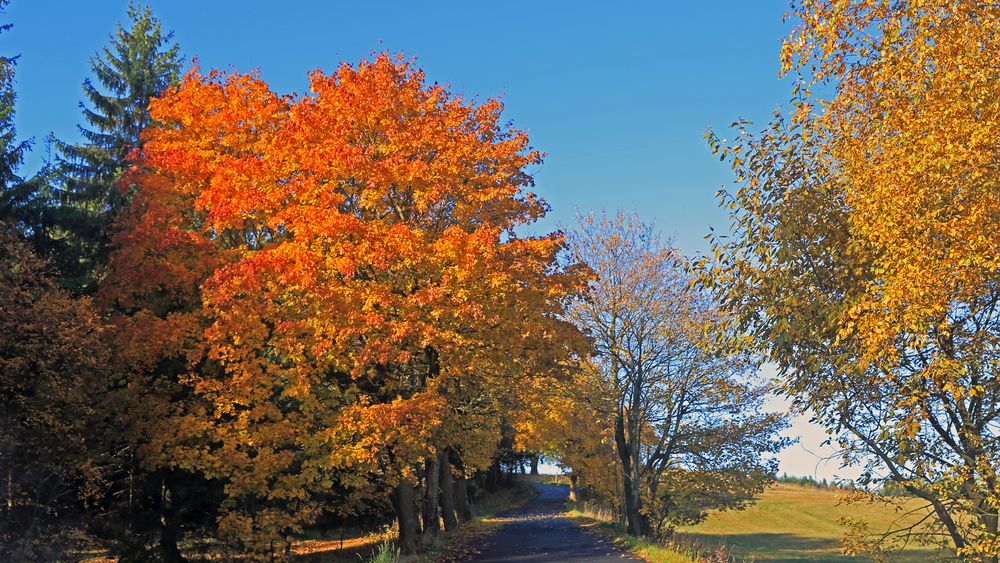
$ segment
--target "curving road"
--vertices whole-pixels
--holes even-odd
[[[535,484],[541,494],[525,505],[499,516],[510,520],[501,530],[486,539],[479,555],[470,561],[485,562],[602,562],[641,561],[594,534],[586,531],[574,521],[561,515],[564,511],[563,504],[567,497],[568,487],[562,486]]]

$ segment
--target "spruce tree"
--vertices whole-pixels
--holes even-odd
[[[148,101],[179,80],[181,65],[178,43],[173,42],[173,33],[163,31],[159,20],[153,15],[150,7],[131,3],[128,9],[128,27],[118,24],[107,45],[89,60],[94,78],[85,80],[83,87],[85,101],[80,103],[86,124],[79,128],[83,141],[79,144],[57,143],[64,214],[63,222],[70,235],[71,247],[58,261],[66,285],[81,292],[89,292],[95,288],[109,251],[113,222],[128,202],[129,192],[118,185],[121,175],[128,167],[131,152],[139,147],[141,131],[150,124]]]
[[[43,206],[39,200],[36,187],[32,182],[25,182],[19,173],[26,152],[30,146],[30,141],[18,140],[15,127],[15,110],[16,94],[14,89],[15,67],[17,57],[0,56],[0,220],[9,228],[17,228],[22,234],[29,235],[40,220],[41,210]],[[0,33],[8,31],[13,25],[8,23],[0,26]],[[10,0],[0,0],[0,12],[5,8]]]
[[[5,189],[21,183],[23,179],[19,176],[18,171],[28,146],[28,141],[18,141],[14,124],[16,95],[14,89],[15,62],[16,58],[0,56],[0,179]],[[8,24],[0,27],[0,31],[6,31],[12,27]],[[0,9],[6,4],[6,0],[0,0]]]

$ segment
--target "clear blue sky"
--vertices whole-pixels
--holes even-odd
[[[173,29],[187,59],[197,56],[203,68],[258,69],[278,92],[305,91],[308,70],[332,70],[342,61],[354,62],[382,49],[414,56],[432,80],[448,83],[468,97],[502,96],[514,125],[529,132],[533,145],[547,152],[546,162],[536,171],[537,190],[554,207],[546,226],[570,223],[577,207],[635,210],[658,226],[688,253],[703,251],[709,226],[725,230],[726,215],[716,207],[715,190],[731,180],[727,167],[710,154],[702,135],[709,126],[722,132],[741,115],[762,123],[790,95],[790,85],[777,77],[779,41],[788,31],[783,0],[692,2],[428,2],[152,0],[153,8],[167,29]],[[127,0],[13,0],[4,19],[15,27],[0,37],[0,53],[19,54],[17,124],[20,136],[41,139],[51,131],[64,140],[76,140],[82,81],[89,75],[88,58],[105,43],[117,20],[124,20]],[[817,466],[817,459],[798,445],[782,455],[782,469],[794,474],[843,475],[834,462]],[[823,452],[821,431],[799,418],[792,431],[810,451]],[[25,165],[29,174],[41,164],[40,144]]]
[[[708,127],[723,129],[741,115],[760,121],[788,97],[789,86],[777,79],[779,41],[788,28],[781,20],[787,5],[781,0],[697,2],[412,2],[152,0],[153,8],[168,29],[173,29],[187,59],[196,55],[204,68],[258,69],[277,91],[304,91],[309,69],[333,70],[341,61],[355,62],[379,49],[415,56],[431,79],[450,84],[468,97],[502,96],[514,125],[528,131],[533,144],[549,155],[537,174],[538,190],[553,207],[550,224],[568,222],[577,207],[634,209],[655,222],[686,251],[702,250],[708,226],[725,227],[725,215],[716,208],[715,192],[729,177],[724,165],[710,155],[702,136]],[[50,131],[66,141],[76,138],[82,80],[88,76],[88,57],[103,45],[117,20],[123,20],[128,0],[12,0],[5,19],[15,27],[0,38],[2,53],[19,54],[17,123],[20,136],[42,139]],[[40,165],[40,145],[27,163],[29,172]]]

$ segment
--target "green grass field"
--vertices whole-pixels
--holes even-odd
[[[813,562],[824,561],[836,562],[858,560],[840,555],[841,546],[840,541],[846,529],[838,523],[841,517],[862,517],[877,530],[885,529],[900,516],[893,508],[882,505],[842,504],[843,494],[833,491],[780,484],[764,492],[756,504],[743,511],[722,512],[711,515],[708,520],[696,526],[681,529],[686,538],[706,546],[724,545],[731,549],[731,555],[737,560],[778,562],[807,561]],[[908,562],[929,561],[942,555],[927,548],[909,548],[895,559]]]

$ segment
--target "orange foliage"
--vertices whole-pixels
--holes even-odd
[[[146,131],[144,148],[128,180],[139,187],[132,213],[123,226],[104,296],[119,308],[122,346],[145,374],[147,390],[164,358],[183,358],[176,382],[195,392],[183,409],[168,399],[170,413],[153,428],[148,464],[190,465],[227,482],[228,509],[223,528],[264,543],[298,528],[315,514],[309,491],[328,489],[332,479],[359,486],[357,476],[377,472],[387,485],[410,477],[410,467],[462,437],[445,431],[447,417],[462,416],[456,401],[469,399],[467,390],[506,386],[520,377],[554,375],[581,342],[574,328],[556,319],[564,296],[578,287],[576,276],[555,266],[563,236],[520,237],[515,230],[543,216],[547,205],[528,190],[533,182],[525,168],[540,163],[542,154],[529,147],[526,134],[500,124],[502,104],[494,98],[478,105],[452,95],[403,59],[383,54],[355,67],[343,65],[331,75],[313,71],[309,96],[278,96],[256,75],[190,72],[179,86],[151,104],[151,114],[161,125]],[[281,514],[247,511],[251,499],[264,499]]]

